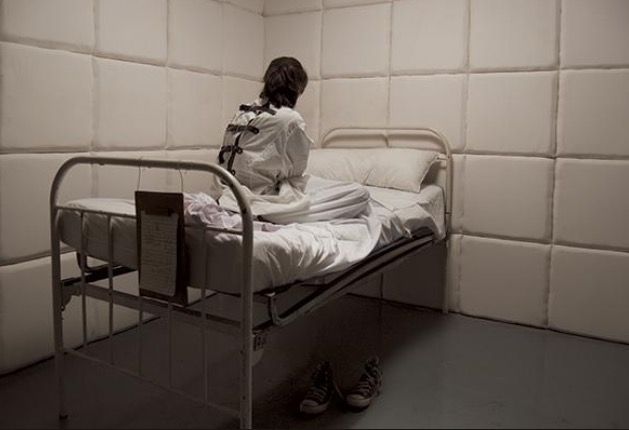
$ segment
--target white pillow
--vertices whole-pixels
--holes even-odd
[[[432,165],[439,155],[436,151],[421,150],[405,148],[364,148],[358,149],[336,148],[311,149],[306,173],[329,179],[359,183],[367,185],[413,192],[419,192],[421,184]]]

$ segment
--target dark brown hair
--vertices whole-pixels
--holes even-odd
[[[292,108],[295,106],[298,98],[306,88],[308,81],[308,77],[306,72],[299,61],[292,57],[278,57],[269,64],[264,76],[264,86],[260,96],[262,98],[279,108],[286,106]]]

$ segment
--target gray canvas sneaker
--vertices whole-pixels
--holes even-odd
[[[300,412],[310,415],[316,415],[324,412],[328,407],[335,393],[338,394],[339,392],[333,378],[333,374],[331,366],[329,362],[326,361],[319,364],[316,368],[312,376],[312,384],[309,388],[304,398],[300,404]]]
[[[346,396],[346,401],[347,405],[355,409],[364,409],[368,407],[373,399],[379,394],[382,383],[382,374],[379,365],[379,360],[377,357],[373,357],[365,363],[365,369],[358,382]]]

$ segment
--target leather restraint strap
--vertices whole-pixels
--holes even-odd
[[[230,156],[227,165],[227,170],[233,175],[235,175],[235,171],[233,168],[234,161],[237,154],[242,154],[243,150],[239,145],[240,140],[244,133],[248,131],[254,134],[259,134],[259,129],[251,125],[251,122],[256,118],[252,118],[246,125],[237,125],[231,124],[227,126],[227,131],[237,134],[233,145],[227,145],[225,148],[225,152],[230,152]],[[219,154],[219,160],[222,164],[224,161],[224,157],[220,157],[223,152],[222,148]]]
[[[222,164],[225,162],[225,153],[232,153],[232,156],[230,160],[233,164],[232,160],[234,151],[238,154],[242,153],[243,149],[238,146],[238,142],[240,137],[240,135],[236,137],[236,142],[232,145],[225,145],[221,147],[219,154],[219,163]],[[240,133],[247,131],[251,132],[254,134],[259,134],[259,128],[249,125],[241,125],[229,124],[225,130],[234,134]],[[231,169],[231,165],[229,168]]]
[[[242,104],[239,108],[240,111],[248,112],[250,111],[259,114],[263,112],[267,113],[271,115],[275,115],[276,111],[269,106],[268,104],[266,105],[258,106],[260,105],[250,105]]]
[[[240,137],[241,139],[243,133],[250,132],[257,135],[260,131],[257,127],[251,125],[252,119],[245,125],[229,124],[226,129],[226,132],[235,133],[236,137],[233,145],[226,145],[221,147],[219,154],[219,163],[222,164],[225,162],[225,156],[228,152],[230,154],[226,169],[233,175],[235,175],[233,164],[237,154],[241,154],[243,150],[239,145]],[[251,105],[242,104],[239,108],[240,111],[245,112],[254,112],[257,116],[261,113],[265,112],[271,115],[275,115],[276,111],[269,106],[268,104],[261,106],[253,104]]]
[[[222,164],[225,162],[225,155],[226,153],[230,153],[235,150],[240,152],[238,153],[242,153],[242,148],[237,147],[234,145],[225,145],[220,148],[219,157],[219,163]]]
[[[248,131],[252,132],[254,134],[258,134],[259,133],[259,129],[257,127],[249,125],[250,124],[244,125],[229,124],[225,130],[233,133],[237,133],[241,132]]]
[[[233,165],[235,158],[237,154],[241,154],[244,150],[239,146],[239,142],[242,135],[242,133],[240,133],[236,138],[233,146],[230,146],[230,156],[227,165],[227,169],[233,176],[237,172],[233,169]]]

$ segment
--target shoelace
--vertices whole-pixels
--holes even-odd
[[[364,397],[371,396],[379,384],[379,381],[381,376],[380,371],[376,363],[367,363],[365,366],[366,372],[361,377],[359,381],[352,391],[352,394],[357,394]]]
[[[357,394],[364,397],[370,396],[376,388],[377,382],[376,378],[368,375],[362,375],[358,383],[352,391],[352,394]]]
[[[313,375],[313,385],[309,389],[304,399],[313,400],[318,403],[322,402],[326,397],[328,393],[329,387],[329,370],[323,367],[316,370]]]
[[[322,388],[314,386],[310,388],[305,397],[306,400],[313,400],[318,403],[320,403],[326,398],[327,394],[327,389]]]

